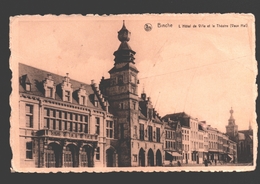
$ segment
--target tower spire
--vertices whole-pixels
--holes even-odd
[[[229,121],[229,125],[235,125],[235,120],[233,116],[234,110],[233,112],[232,106],[230,112],[229,110],[230,114],[230,117],[228,121]]]
[[[235,119],[233,117],[234,110],[233,112],[232,106],[230,112],[231,116],[230,114],[230,120],[231,120]]]
[[[115,63],[130,62],[134,63],[134,59],[135,52],[133,51],[128,43],[129,39],[130,41],[131,32],[127,29],[125,25],[125,21],[123,19],[123,24],[121,29],[118,32],[118,38],[121,43],[117,51],[114,52],[115,60],[114,58]]]
[[[252,130],[251,121],[249,121],[249,130]]]

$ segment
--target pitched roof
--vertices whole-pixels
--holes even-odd
[[[189,122],[189,120],[190,116],[184,112],[180,112],[178,113],[168,114],[163,117],[162,119],[166,121],[168,121],[168,119],[173,120],[179,120],[182,127],[183,126],[190,127]]]
[[[139,109],[139,118],[146,120],[148,119],[146,118],[144,114],[143,116],[143,114]]]
[[[177,118],[187,118],[191,116],[184,112],[177,112],[179,113],[174,113],[165,115],[163,118],[164,119],[168,119],[169,117],[172,121],[173,120]]]
[[[251,130],[240,130],[237,132],[243,133],[249,135],[253,135],[253,131]]]
[[[245,134],[241,133],[238,133],[238,139],[241,140],[245,140]]]
[[[126,65],[120,68],[113,67],[109,72],[110,73],[121,71],[127,70],[130,69],[136,72],[139,72],[135,66],[136,65],[133,65],[129,63],[126,63],[128,64],[124,64]]]
[[[54,85],[58,86],[59,85],[63,82],[64,78],[65,77],[46,71],[33,67],[20,63],[19,64],[19,77],[20,81],[19,90],[20,93],[25,93],[38,96],[41,97],[45,97],[44,92],[43,86],[43,82],[47,77],[48,74],[51,74],[52,78],[54,81]],[[87,106],[93,108],[99,109],[100,110],[104,110],[101,105],[102,104],[101,99],[99,99],[99,103],[98,107],[95,107],[93,103],[92,99],[97,98],[99,98],[98,96],[91,85],[86,83],[70,79],[70,83],[72,84],[72,88],[74,93],[83,85],[85,88],[86,92],[88,96],[87,101]],[[31,84],[31,91],[26,91],[23,86],[22,83],[21,79],[25,77],[24,76],[30,80]],[[55,93],[55,100],[62,101],[62,100],[61,96],[57,93]],[[78,100],[77,99],[76,100],[74,95],[72,95],[72,103],[80,105],[79,104]]]

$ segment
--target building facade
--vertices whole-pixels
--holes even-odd
[[[185,156],[183,163],[195,164],[199,164],[203,159],[203,138],[200,136],[204,134],[203,133],[202,130],[199,134],[199,122],[197,118],[194,118],[184,112],[180,113],[167,114],[162,118],[165,120],[179,121],[183,131],[182,131],[184,138],[182,143],[183,145],[183,153]],[[198,143],[202,143],[202,145],[200,144]],[[186,147],[185,149],[185,145],[187,145]],[[185,137],[186,134],[186,139]]]
[[[205,122],[192,117],[184,112],[180,113],[168,114],[162,118],[153,106],[151,98],[146,96],[144,91],[138,97],[138,89],[139,83],[138,76],[139,72],[135,65],[135,53],[129,45],[130,33],[124,23],[117,35],[121,45],[114,53],[114,65],[109,72],[110,77],[106,79],[102,77],[99,85],[92,80],[90,84],[71,79],[68,73],[62,76],[23,64],[19,64],[19,129],[20,163],[21,167],[126,167],[151,166],[164,166],[177,162],[184,164],[201,164],[206,160],[228,162],[250,162],[253,158],[253,151],[252,130],[251,125],[248,131],[239,131],[233,116],[233,110],[230,111],[231,115],[227,128],[227,133],[223,134],[216,129],[209,126]]]
[[[183,148],[183,144],[182,142],[183,138],[182,129],[179,121],[173,121],[169,119],[165,122],[164,129],[164,136],[165,134],[164,143],[164,152],[165,156],[164,163],[165,166],[173,165],[177,164],[177,165],[182,163],[183,161],[183,154],[182,156]]]
[[[69,75],[61,76],[57,75],[22,64],[19,64],[19,76],[20,84],[19,88],[20,98],[19,102],[20,110],[19,116],[20,144],[20,161],[21,167],[82,167],[105,166],[107,162],[112,162],[106,158],[106,151],[110,144],[109,140],[114,141],[114,116],[108,112],[108,103],[105,101],[96,85],[83,83],[70,79]]]
[[[102,78],[99,86],[105,99],[107,99],[110,105],[110,109],[116,118],[116,125],[118,142],[117,146],[118,154],[118,166],[122,167],[139,166],[158,166],[162,165],[163,153],[163,141],[161,137],[163,132],[163,124],[158,114],[153,107],[151,100],[145,93],[142,93],[140,98],[138,95],[138,86],[139,82],[138,77],[138,71],[135,65],[134,57],[135,53],[131,48],[128,42],[131,34],[124,25],[118,33],[118,38],[121,43],[117,51],[114,52],[115,60],[114,67],[109,72],[110,78],[106,79]]]

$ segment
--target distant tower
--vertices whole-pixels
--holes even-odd
[[[232,106],[230,112],[230,117],[228,121],[228,125],[226,127],[226,133],[230,138],[231,140],[235,141],[235,137],[237,136],[238,132],[238,127],[235,123],[235,120],[233,116],[234,110],[233,112]]]

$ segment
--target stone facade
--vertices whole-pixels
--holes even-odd
[[[128,43],[131,33],[126,28],[124,24],[122,28],[118,33],[118,38],[121,43],[117,51],[114,52],[115,60],[114,58],[115,63],[113,68],[109,72],[111,77],[107,79],[102,78],[99,86],[104,96],[108,101],[110,110],[116,118],[116,124],[118,143],[117,147],[118,153],[118,166],[122,167],[139,166],[147,166],[162,165],[163,142],[161,139],[163,129],[163,125],[158,115],[153,108],[150,98],[146,99],[146,95],[142,93],[142,98],[138,97],[138,86],[139,82],[138,77],[138,71],[135,65],[134,59],[135,51],[133,51]]]
[[[108,112],[108,105],[102,96],[97,86],[93,83],[91,85],[72,80],[67,75],[64,77],[41,70],[22,64],[19,65],[20,85],[20,99],[19,103],[20,109],[19,117],[20,141],[20,163],[21,167],[83,167],[106,166],[108,162],[113,162],[113,165],[116,165],[116,161],[107,161],[107,149],[111,149],[114,138],[114,116]],[[111,129],[111,135],[107,135],[107,131]]]

